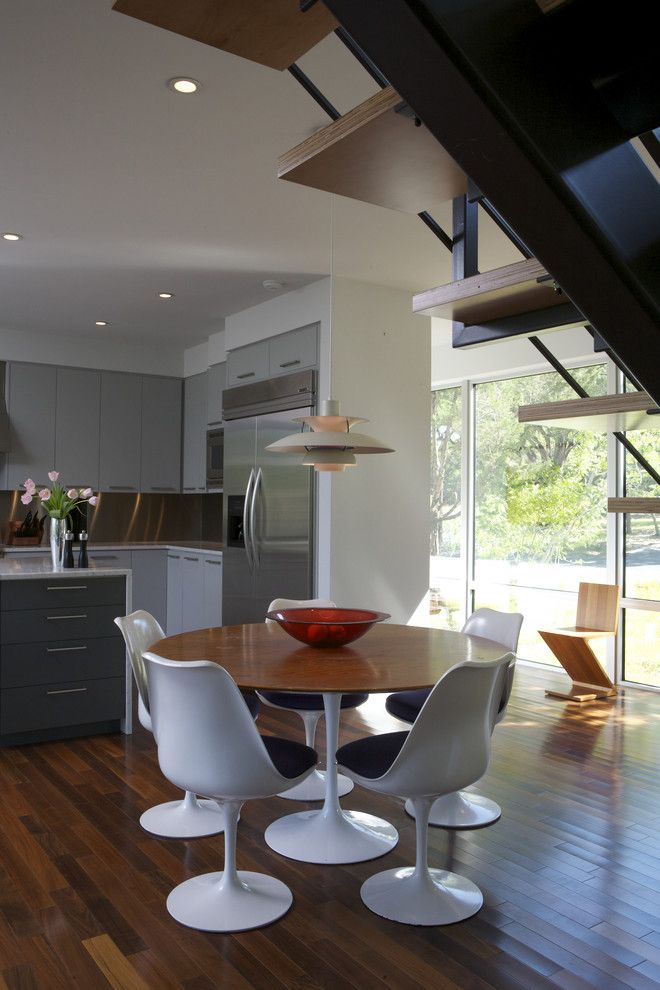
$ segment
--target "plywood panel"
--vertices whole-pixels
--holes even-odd
[[[483,323],[491,320],[563,304],[568,301],[564,294],[556,291],[552,280],[548,278],[548,273],[537,259],[531,258],[418,293],[413,298],[413,312],[448,319],[470,324]]]
[[[634,392],[621,395],[613,395],[520,406],[518,410],[518,419],[520,423],[535,423],[597,432],[622,431],[640,429],[660,429],[660,415],[648,411],[657,408],[649,395],[644,392]]]
[[[335,29],[337,22],[320,1],[305,13],[301,13],[299,0],[182,0],[116,0],[112,9],[151,24],[272,68],[284,70]]]
[[[660,497],[629,497],[625,498],[608,498],[608,512],[617,513],[627,513],[660,514]]]
[[[441,204],[465,193],[468,181],[461,169],[423,125],[417,127],[412,116],[396,111],[404,103],[392,87],[387,87],[281,156],[278,161],[278,177],[362,201],[408,213],[431,212]]]

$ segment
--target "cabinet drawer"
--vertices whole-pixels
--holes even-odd
[[[5,644],[18,644],[48,642],[56,642],[61,646],[72,640],[79,641],[109,637],[122,636],[119,630],[114,624],[114,618],[123,612],[124,605],[101,605],[93,606],[81,605],[75,606],[5,612],[0,615],[0,643]]]
[[[230,352],[227,358],[227,385],[232,386],[244,384],[268,378],[269,372],[268,342],[260,342],[255,344],[240,348]]]
[[[291,373],[299,370],[316,367],[317,361],[317,336],[316,325],[314,325],[271,338],[269,342],[269,363],[271,376]]]
[[[114,604],[123,609],[125,605],[125,578],[120,576],[106,578],[90,577],[83,572],[79,572],[70,578],[48,577],[37,579],[0,582],[0,604],[3,611],[58,608],[65,606],[70,606]]]
[[[6,645],[2,647],[0,667],[0,689],[46,684],[56,680],[60,682],[124,676],[125,669],[125,647],[120,637],[92,640],[72,640],[65,643],[39,643]]]
[[[124,715],[125,699],[125,680],[122,676],[102,679],[71,682],[54,682],[42,685],[9,689],[0,692],[0,734],[4,735],[120,719]]]

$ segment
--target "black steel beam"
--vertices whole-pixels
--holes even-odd
[[[530,341],[554,369],[581,398],[589,398],[588,393],[539,339],[535,337],[529,337]],[[627,437],[624,433],[615,430],[612,435],[631,455],[652,478],[660,486],[660,474],[656,470]]]
[[[417,215],[451,253],[453,249],[453,240],[449,236],[428,211],[422,211]]]
[[[294,63],[287,68],[289,72],[317,103],[328,115],[333,121],[338,119],[341,115],[338,111],[302,70]]]
[[[428,128],[509,223],[628,368],[632,369],[654,400],[660,403],[660,189],[576,61],[563,58],[562,37],[554,34],[540,8],[529,0],[474,0],[469,5],[450,0],[327,0],[325,4],[375,63]],[[637,31],[653,33],[650,5],[637,5]],[[616,19],[609,19],[606,28],[616,31]],[[627,8],[621,16],[633,17]]]
[[[548,308],[501,318],[482,324],[453,323],[452,346],[456,348],[465,348],[490,343],[494,343],[511,337],[524,336],[544,330],[583,324],[585,319],[571,302]]]
[[[389,85],[388,81],[381,71],[365,52],[357,43],[344,27],[340,26],[334,30],[336,35],[366,70],[382,89]]]

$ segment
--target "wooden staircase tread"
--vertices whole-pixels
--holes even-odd
[[[468,180],[458,165],[423,125],[417,128],[411,115],[396,111],[404,105],[402,99],[392,87],[386,87],[278,158],[279,178],[391,209],[415,214],[426,210],[432,213],[439,205],[466,193]]]
[[[564,304],[568,301],[567,297],[555,289],[554,283],[541,263],[536,258],[530,258],[496,269],[436,287],[416,294],[413,298],[413,312],[458,321],[470,325]]]
[[[275,69],[286,69],[336,28],[338,23],[322,2],[317,2],[306,12],[300,12],[299,0],[187,0],[116,0],[112,9],[158,27]]]
[[[660,414],[649,414],[649,410],[657,408],[649,395],[644,392],[631,392],[619,395],[611,395],[520,406],[518,410],[518,422],[523,423],[531,423],[599,432],[620,431],[641,429],[652,430],[660,429]]]
[[[629,513],[660,514],[660,497],[624,497],[618,498],[614,497],[608,499],[607,511],[614,513]]]
[[[558,636],[563,636],[581,639],[602,638],[609,637],[615,634],[616,630],[603,630],[587,629],[575,627],[564,627],[544,630],[538,629],[539,633],[546,633]]]

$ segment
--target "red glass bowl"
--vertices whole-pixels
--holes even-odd
[[[321,648],[345,646],[361,637],[376,623],[390,618],[390,614],[364,609],[317,607],[300,607],[277,610],[268,613],[267,618],[276,621],[292,637],[312,647]]]

